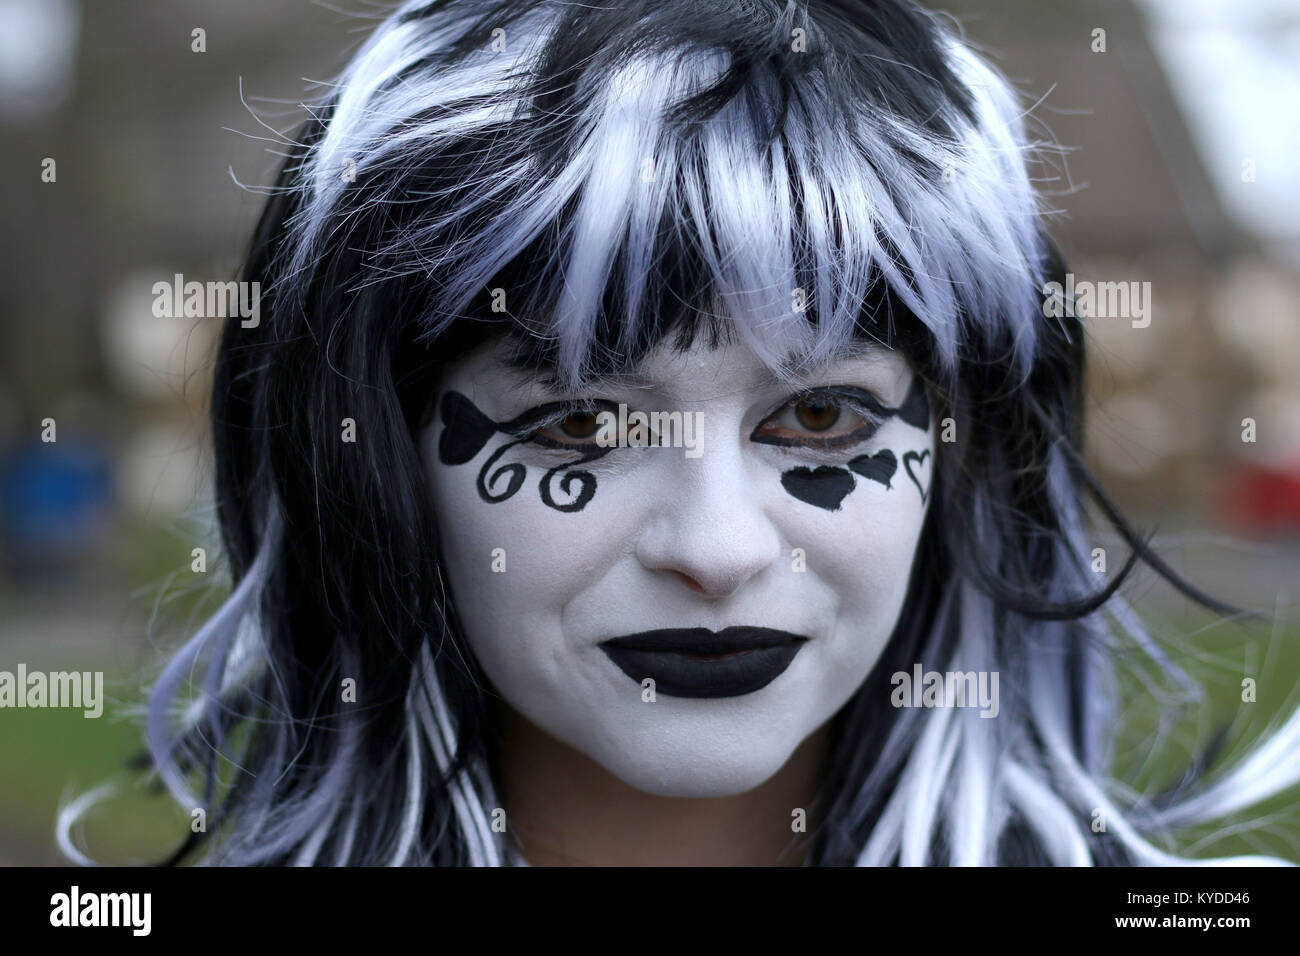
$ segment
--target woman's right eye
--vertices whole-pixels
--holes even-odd
[[[528,412],[518,420],[519,430],[515,432],[539,447],[565,450],[588,451],[606,448],[595,441],[605,421],[602,415],[607,412],[617,421],[618,406],[608,401],[596,400],[591,401],[548,404]]]

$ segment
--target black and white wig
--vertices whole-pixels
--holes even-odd
[[[1211,775],[1192,771],[1172,792],[1144,795],[1112,777],[1120,661],[1146,654],[1190,699],[1199,689],[1156,642],[1116,590],[1139,559],[1217,613],[1231,612],[1178,578],[1115,509],[1080,459],[1085,330],[1078,319],[1045,317],[1043,287],[1065,269],[1040,223],[1046,210],[1028,172],[1047,144],[1027,137],[1025,108],[1009,85],[943,22],[901,0],[409,0],[375,30],[297,135],[259,223],[242,279],[263,283],[259,326],[228,320],[217,357],[212,411],[219,516],[233,593],[170,662],[151,691],[146,738],[157,775],[185,809],[206,808],[208,824],[171,858],[223,864],[498,865],[509,861],[504,835],[495,832],[497,725],[485,679],[463,638],[440,565],[436,523],[417,445],[441,366],[491,337],[509,336],[531,368],[573,385],[631,366],[661,341],[683,349],[699,334],[747,345],[780,376],[834,355],[857,338],[901,348],[957,440],[938,443],[934,493],[900,622],[872,675],[833,720],[832,753],[812,859],[821,865],[1176,864],[1179,829],[1231,819],[1300,780],[1300,715],[1293,715],[1247,756]],[[1001,673],[1001,714],[991,721],[969,708],[893,708],[888,675],[920,660],[929,670]],[[1121,573],[1094,574],[1087,498],[1131,551]],[[90,862],[68,836],[85,798],[62,811],[59,843],[72,858]],[[340,700],[344,678],[364,690],[359,704]],[[494,311],[492,289],[510,290],[510,311]],[[356,421],[356,444],[338,441],[345,418]],[[807,310],[791,310],[793,289],[806,291]]]

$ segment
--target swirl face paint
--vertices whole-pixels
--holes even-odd
[[[801,744],[844,704],[870,672],[898,621],[927,505],[935,438],[924,393],[901,354],[874,345],[783,384],[744,345],[653,350],[637,368],[574,393],[557,391],[509,365],[504,348],[489,342],[447,367],[437,385],[435,418],[420,438],[450,589],[468,643],[496,691],[525,719],[636,788],[672,796],[724,796],[754,788],[772,776]],[[675,446],[600,446],[593,439],[597,414],[623,405],[648,413],[698,414],[704,452],[694,458]]]
[[[438,446],[439,460],[442,465],[464,464],[474,458],[497,432],[512,434],[537,426],[548,415],[568,406],[557,403],[535,410],[506,423],[495,422],[479,410],[469,398],[450,389],[443,395],[440,414],[444,428]],[[600,458],[613,448],[601,448],[587,452],[568,464],[554,466],[543,475],[538,488],[542,502],[559,511],[580,511],[595,494],[596,480],[590,472],[579,470],[576,466]],[[480,497],[487,502],[505,501],[514,495],[524,483],[527,471],[523,464],[515,462],[496,467],[499,459],[514,447],[531,439],[531,434],[503,443],[484,462],[478,474],[476,485]],[[554,495],[553,484],[561,473],[557,484],[568,502],[558,503]]]

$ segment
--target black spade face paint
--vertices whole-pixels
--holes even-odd
[[[440,408],[444,428],[439,441],[439,459],[445,465],[458,465],[467,463],[479,453],[498,428],[497,424],[485,415],[465,396],[455,391],[448,391],[443,397]]]
[[[895,410],[904,423],[923,430],[927,430],[929,426],[929,407],[924,388],[922,384],[918,378],[914,378],[901,406]]]
[[[780,478],[783,486],[794,498],[830,511],[838,511],[843,500],[855,487],[854,474],[884,485],[886,489],[892,489],[891,481],[898,468],[898,458],[892,450],[885,449],[870,455],[864,454],[856,456],[847,463],[847,467],[821,466],[814,469],[803,466],[785,471]],[[871,410],[882,419],[896,416],[907,425],[923,430],[929,429],[929,407],[924,388],[919,378],[914,377],[902,404],[896,407],[879,405]],[[929,458],[930,451],[919,452],[909,451],[902,458],[908,475],[921,493],[922,503],[926,500],[928,488],[918,476],[928,469],[921,468]],[[785,444],[777,440],[769,440],[774,444]]]
[[[463,394],[450,389],[444,395],[439,408],[444,427],[438,443],[439,460],[445,465],[464,465],[479,454],[497,432],[515,435],[562,407],[564,403],[550,403],[507,422],[497,422],[485,415]],[[540,498],[547,506],[562,512],[581,511],[594,497],[596,486],[595,475],[575,467],[606,455],[612,448],[600,448],[583,454],[573,461],[558,465],[546,471],[539,484]],[[483,501],[493,503],[507,500],[518,492],[526,480],[527,468],[523,463],[512,462],[496,467],[498,461],[511,449],[532,439],[530,434],[501,444],[486,461],[477,475],[476,488]],[[572,499],[565,502],[557,501],[554,490],[557,486],[562,497]]]

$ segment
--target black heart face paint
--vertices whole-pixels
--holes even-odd
[[[890,482],[897,468],[897,459],[892,451],[885,449],[873,455],[860,455],[848,461],[848,468],[859,475],[882,484],[888,489],[892,487]]]
[[[851,474],[842,468],[825,466],[814,468],[800,467],[784,472],[781,477],[782,484],[791,495],[799,499],[829,510],[838,510],[843,499],[854,488],[854,480]]]
[[[439,461],[445,465],[459,465],[467,463],[479,454],[497,432],[516,435],[565,407],[564,403],[551,403],[506,422],[497,422],[483,413],[463,394],[449,389],[442,398],[440,412],[444,427],[438,445]],[[595,475],[575,467],[606,455],[612,448],[599,448],[581,454],[577,459],[551,468],[545,472],[539,484],[540,498],[547,506],[561,512],[581,511],[593,499],[596,489]],[[511,449],[532,440],[532,435],[526,434],[499,446],[485,462],[477,475],[476,488],[482,500],[492,503],[508,500],[518,492],[526,480],[527,468],[523,463],[513,462],[496,467],[499,460]],[[553,488],[556,484],[567,501],[557,501]]]
[[[887,489],[892,489],[891,481],[898,469],[898,458],[892,450],[885,449],[870,455],[864,454],[851,459],[845,467],[823,466],[812,468],[801,466],[785,471],[781,477],[782,486],[795,498],[823,509],[833,511],[839,510],[843,500],[855,487],[854,474],[881,484]],[[902,404],[896,407],[884,406],[864,394],[856,396],[856,401],[869,405],[874,416],[881,420],[896,416],[907,425],[924,431],[929,429],[930,415],[924,387],[918,378],[914,378]],[[910,451],[904,454],[903,459],[908,476],[920,491],[923,505],[928,495],[928,480],[923,484],[921,477],[926,470],[920,467],[931,455],[927,450],[921,453]],[[767,438],[757,434],[757,429],[752,440],[774,444],[790,444],[786,441]]]

